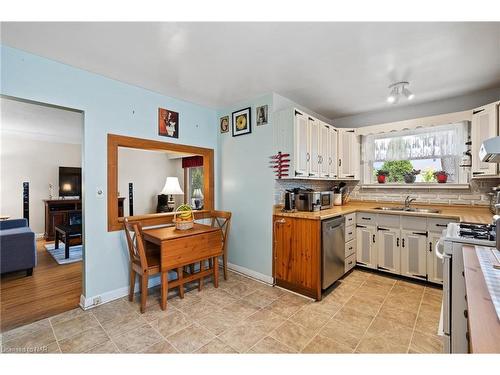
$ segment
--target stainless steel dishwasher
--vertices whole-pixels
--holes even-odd
[[[344,274],[345,266],[345,220],[343,216],[339,216],[331,219],[323,220],[322,223],[322,289],[328,288]]]

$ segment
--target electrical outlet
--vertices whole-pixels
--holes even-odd
[[[93,305],[96,306],[102,303],[102,300],[100,296],[96,296],[98,297],[93,298]]]

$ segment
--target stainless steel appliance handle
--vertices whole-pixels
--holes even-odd
[[[443,245],[443,249],[442,253],[439,249],[441,244],[441,239],[439,239],[436,243],[435,247],[435,251],[436,255],[439,259],[443,259],[445,256],[444,251],[444,247]]]

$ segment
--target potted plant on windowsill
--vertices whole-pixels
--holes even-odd
[[[447,172],[441,170],[441,171],[434,172],[434,175],[438,183],[445,183],[447,182],[448,174]]]
[[[404,178],[405,183],[414,183],[416,180],[416,176],[420,174],[420,172],[422,171],[413,169],[412,171],[405,172],[403,176]]]
[[[381,169],[382,170],[378,170],[376,174],[377,175],[377,179],[378,183],[384,183],[386,182],[386,178],[389,174],[389,172]]]

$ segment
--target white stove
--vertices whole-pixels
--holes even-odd
[[[496,226],[489,224],[483,224],[460,222],[462,223],[449,223],[447,227],[443,232],[443,236],[442,241],[449,241],[472,245],[492,247],[496,247]]]

